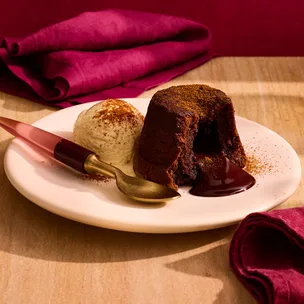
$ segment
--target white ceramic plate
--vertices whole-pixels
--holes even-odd
[[[134,202],[128,199],[117,190],[114,182],[106,183],[83,180],[81,175],[69,168],[38,153],[18,139],[14,139],[7,149],[4,162],[6,174],[13,185],[20,193],[33,202],[51,212],[70,219],[92,225],[118,230],[151,233],[177,233],[204,230],[229,225],[240,221],[249,213],[268,210],[282,203],[294,193],[300,181],[301,175],[301,167],[299,159],[295,151],[282,137],[270,130],[258,124],[237,116],[237,126],[243,143],[248,154],[253,155],[262,161],[263,173],[255,176],[257,181],[256,185],[247,191],[231,196],[215,198],[206,198],[193,196],[188,193],[189,187],[180,187],[181,198],[161,206],[157,205],[145,205]],[[58,111],[38,121],[34,125],[41,128],[69,139],[72,137],[73,124],[81,111],[92,106],[93,102]],[[145,114],[149,103],[148,99],[136,98],[138,99],[125,99]]]

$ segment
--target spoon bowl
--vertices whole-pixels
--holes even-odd
[[[159,184],[139,178],[130,176],[124,173],[119,169],[100,160],[96,154],[90,154],[87,158],[84,164],[84,169],[89,173],[100,173],[107,176],[116,178],[116,182],[117,186],[120,191],[134,200],[146,203],[162,203],[179,198],[181,195],[175,190],[160,184]]]

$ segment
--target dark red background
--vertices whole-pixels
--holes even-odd
[[[166,0],[134,0],[130,1],[118,0],[45,0],[0,0],[0,36],[21,36],[32,32],[42,27],[74,16],[85,11],[93,11],[108,8],[121,8],[163,13],[185,17],[206,24],[210,28],[213,35],[213,43],[215,51],[221,55],[304,55],[304,0],[298,0],[183,0],[179,2]]]

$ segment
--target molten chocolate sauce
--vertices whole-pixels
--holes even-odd
[[[232,195],[246,190],[252,187],[256,183],[255,178],[236,165],[226,157],[222,154],[212,155],[200,154],[196,154],[196,156],[199,166],[198,176],[193,187],[190,191],[190,193],[196,196],[214,197]]]

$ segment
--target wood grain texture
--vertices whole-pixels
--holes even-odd
[[[245,304],[256,303],[234,276],[229,267],[228,260],[229,243],[235,226],[209,231],[175,235],[151,235],[119,232],[89,226],[71,221],[52,214],[38,207],[19,194],[11,185],[5,175],[3,168],[4,153],[11,138],[6,132],[0,130],[0,234],[0,303],[18,304],[23,303],[87,303],[182,304],[186,303]],[[205,83],[223,90],[232,98],[237,114],[262,124],[270,128],[288,140],[300,157],[303,165],[304,156],[304,58],[218,58],[167,83],[142,94],[142,97],[151,97],[156,90],[177,84]],[[17,119],[31,123],[56,110],[16,97],[0,93],[0,115]],[[278,208],[304,206],[303,178],[296,193]]]

